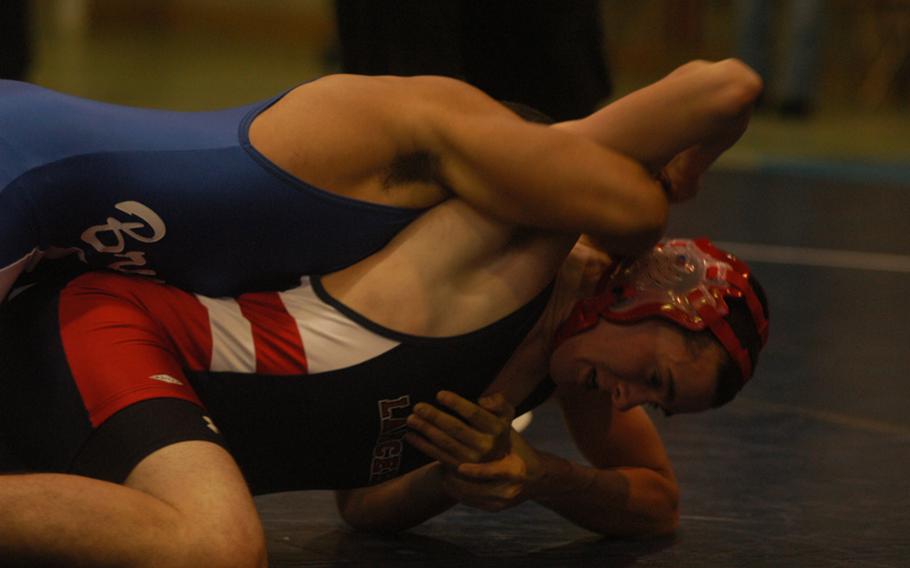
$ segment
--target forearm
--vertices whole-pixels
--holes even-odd
[[[357,529],[381,532],[396,532],[413,527],[453,507],[457,502],[445,493],[442,482],[443,470],[441,464],[433,463],[378,485],[370,487],[346,491],[336,492],[339,510],[343,518],[348,524]]]
[[[647,468],[618,468],[600,469],[575,463],[560,457],[541,452],[540,457],[545,473],[532,496],[534,500],[581,526],[598,533],[611,536],[652,536],[670,533],[676,528],[678,521],[678,489],[676,483],[667,475]]]
[[[18,564],[31,564],[69,566],[115,566],[122,567],[203,565],[206,559],[193,556],[191,547],[182,547],[183,540],[180,532],[173,529],[178,526],[179,512],[162,501],[140,492],[121,486],[76,476],[52,474],[0,475],[0,558]]]
[[[566,233],[588,233],[612,245],[611,250],[627,254],[647,249],[662,234],[667,216],[666,197],[647,169],[635,160],[585,136],[526,122],[479,91],[450,82],[434,83],[433,88],[423,102],[416,105],[410,124],[415,147],[424,148],[438,159],[439,182],[478,210],[507,223]]]
[[[734,59],[713,63],[695,61],[681,67],[663,79],[618,100],[584,119],[561,123],[557,127],[583,136],[645,164],[651,171],[656,172],[678,153],[693,146],[700,146],[705,168],[738,139],[745,129],[752,106],[762,90],[761,79],[748,67]]]
[[[472,145],[461,140],[452,141],[448,154],[453,157],[448,173],[463,199],[476,208],[506,222],[566,233],[585,233],[593,236],[609,250],[621,254],[636,254],[651,247],[663,235],[668,213],[667,199],[660,186],[642,164],[620,153],[593,143],[588,138],[538,126],[520,125],[513,130],[504,122],[489,121],[470,130],[478,139],[493,140],[497,143]]]

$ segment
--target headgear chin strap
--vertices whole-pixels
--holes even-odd
[[[570,337],[594,327],[600,318],[616,322],[633,322],[652,317],[662,317],[693,331],[709,329],[740,368],[744,383],[752,376],[753,360],[729,321],[730,309],[726,298],[744,299],[762,347],[768,339],[768,322],[763,308],[751,284],[749,267],[732,255],[717,248],[706,238],[694,239],[666,239],[657,244],[649,254],[627,263],[614,263],[598,284],[596,295],[578,302],[567,319],[556,332],[556,346]]]

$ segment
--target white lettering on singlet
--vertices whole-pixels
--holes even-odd
[[[123,221],[113,217],[107,217],[105,224],[92,226],[85,230],[81,235],[81,240],[100,253],[112,255],[123,260],[112,262],[107,268],[129,274],[148,276],[155,276],[156,272],[148,267],[144,252],[136,251],[126,251],[128,238],[141,243],[155,243],[164,238],[167,232],[165,223],[157,213],[145,205],[136,201],[124,201],[114,204],[116,209],[138,220]],[[84,256],[79,257],[84,261]]]
[[[380,430],[373,452],[370,471],[370,484],[375,484],[395,476],[400,469],[403,450],[403,438],[407,430],[406,419],[411,403],[409,395],[404,395],[397,398],[379,400],[378,405],[380,424]]]

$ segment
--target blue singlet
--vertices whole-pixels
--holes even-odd
[[[154,277],[190,291],[216,296],[294,286],[302,274],[321,274],[347,266],[376,251],[423,210],[396,208],[353,200],[316,188],[279,169],[251,146],[247,132],[252,120],[281,96],[249,106],[213,112],[177,112],[124,107],[69,96],[26,83],[0,80],[0,271],[36,252],[69,248],[91,268],[107,268]]]

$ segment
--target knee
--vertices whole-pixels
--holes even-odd
[[[181,559],[174,566],[204,566],[214,568],[264,568],[268,567],[267,554],[267,546],[264,531],[258,519],[246,519],[242,517],[228,518],[213,521],[209,519],[201,521],[194,517],[183,517],[175,526],[174,534],[179,536],[172,539],[172,544],[178,548],[179,552],[175,552],[174,557]],[[155,566],[161,566],[165,563],[155,562]]]
[[[268,567],[266,541],[261,532],[258,536],[253,534],[226,536],[228,535],[208,535],[207,539],[198,541],[198,546],[192,555],[194,559],[193,562],[200,562],[197,566],[205,566],[229,568],[264,568]]]

